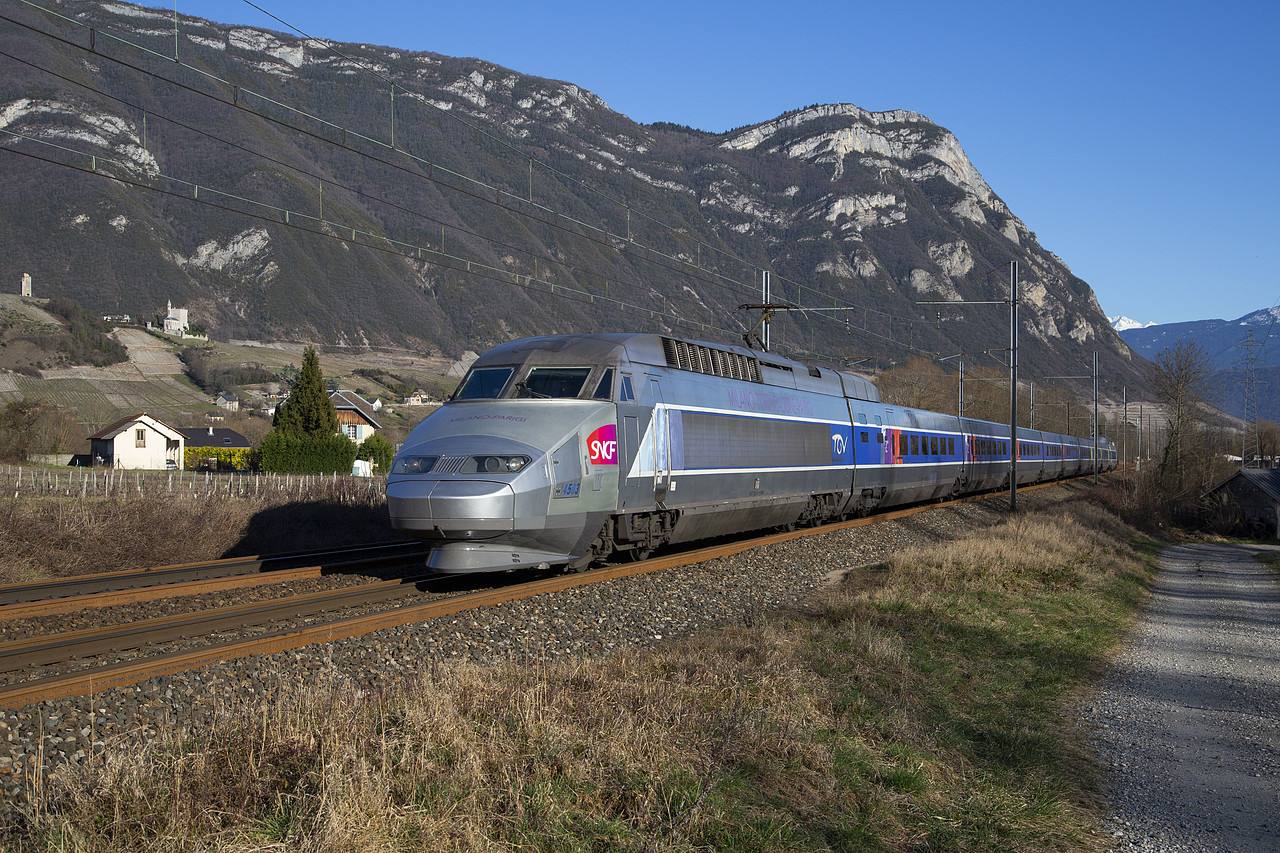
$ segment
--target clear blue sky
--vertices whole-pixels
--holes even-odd
[[[1198,2],[935,2],[840,0],[825,2],[669,2],[617,5],[593,0],[476,0],[470,3],[426,3],[403,0],[256,0],[258,5],[309,35],[484,59],[520,72],[572,82],[601,96],[614,110],[640,122],[667,121],[713,131],[753,124],[810,104],[848,102],[869,110],[910,109],[953,131],[984,178],[1047,247],[1092,286],[1105,312],[1163,323],[1216,317],[1230,319],[1280,302],[1276,257],[1280,223],[1280,2]],[[242,0],[177,0],[178,11],[228,23],[287,29]]]

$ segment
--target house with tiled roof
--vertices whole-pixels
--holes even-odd
[[[331,392],[330,396],[337,414],[340,432],[353,442],[361,443],[381,427],[375,416],[376,410],[374,405],[352,391],[339,390]]]
[[[122,419],[89,436],[91,457],[95,465],[108,465],[116,468],[161,470],[182,468],[186,439],[178,430],[143,412]]]

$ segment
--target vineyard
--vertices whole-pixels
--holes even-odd
[[[52,468],[6,465],[0,467],[0,495],[13,500],[47,497],[76,498],[121,498],[210,497],[268,500],[274,503],[290,500],[360,505],[378,504],[386,500],[386,482],[384,478],[343,475],[294,475],[237,471],[226,474],[190,471],[144,471],[86,467]]]
[[[37,403],[46,403],[74,408],[81,423],[106,425],[118,419],[122,412],[147,412],[165,421],[180,423],[210,408],[207,397],[173,376],[157,376],[142,380],[127,380],[100,378],[38,378],[13,374],[0,390],[0,404],[24,399]]]

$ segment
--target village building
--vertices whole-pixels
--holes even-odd
[[[1215,521],[1222,530],[1275,539],[1280,528],[1280,469],[1245,469],[1239,470],[1204,494],[1202,499],[1213,507],[1216,516]]]
[[[180,427],[176,429],[184,436],[187,448],[197,449],[210,448],[243,449],[251,449],[252,445],[246,437],[234,430],[227,428],[207,426],[209,427],[184,428]]]
[[[167,311],[162,321],[164,333],[179,336],[185,336],[189,328],[188,309],[182,308],[174,308],[170,300],[167,304]]]
[[[182,433],[144,412],[121,419],[90,436],[90,454],[94,464],[126,469],[162,470],[182,468],[185,443]]]
[[[428,405],[432,402],[430,396],[424,391],[420,389],[402,399],[402,405],[409,406],[424,406]]]
[[[376,409],[374,405],[352,391],[339,390],[330,393],[338,419],[340,433],[359,445],[381,427],[375,417]]]

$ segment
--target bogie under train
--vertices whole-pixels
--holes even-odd
[[[436,543],[427,566],[454,574],[557,564],[579,569],[615,554],[643,558],[658,546],[779,526],[818,524],[885,507],[1008,486],[1009,425],[882,404],[874,384],[853,374],[813,367],[769,353],[646,334],[540,336],[499,345],[476,360],[452,399],[413,430],[393,463],[387,486],[391,524],[401,532]],[[1089,439],[1018,429],[1019,485],[1116,467],[1113,442]]]

